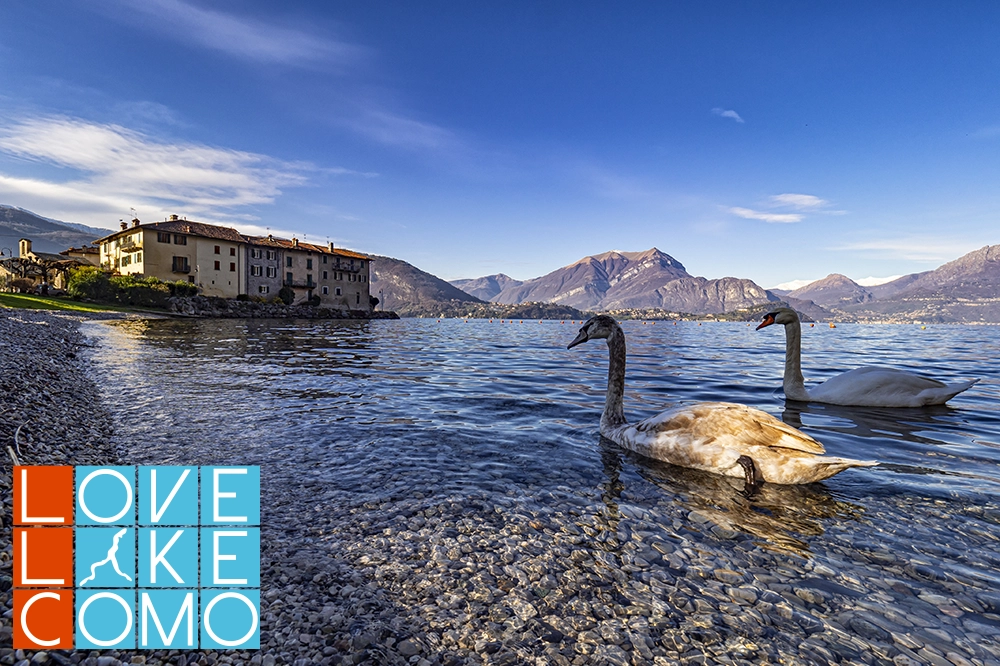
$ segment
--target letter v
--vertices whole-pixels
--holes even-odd
[[[156,486],[156,468],[150,470],[151,474],[151,497],[150,501],[151,519],[151,523],[157,523],[174,498],[188,476],[190,471],[189,469],[185,469],[179,478],[168,495],[165,501],[157,511],[156,504],[157,497]]]

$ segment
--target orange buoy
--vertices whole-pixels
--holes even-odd
[[[829,325],[830,328],[832,329],[836,328],[836,326],[835,324],[831,322]]]
[[[811,322],[810,327],[814,327],[815,325],[816,324],[812,323]]]

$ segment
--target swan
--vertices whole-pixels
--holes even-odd
[[[626,355],[625,335],[618,323],[608,315],[597,315],[585,323],[567,349],[593,339],[606,339],[610,357],[606,402],[600,425],[600,434],[621,446],[644,456],[677,465],[745,479],[745,491],[750,495],[764,482],[783,484],[803,484],[825,479],[851,467],[872,466],[878,462],[823,456],[824,447],[814,439],[764,412],[741,404],[709,402],[671,409],[632,425],[626,422],[623,407]]]
[[[921,407],[931,405],[940,405],[977,383],[978,379],[950,385],[897,369],[873,366],[859,368],[842,373],[811,389],[806,390],[801,369],[801,328],[799,316],[793,309],[782,307],[767,314],[756,330],[775,324],[784,324],[786,337],[786,348],[783,387],[786,398],[793,401],[826,403],[844,406],[896,407]]]

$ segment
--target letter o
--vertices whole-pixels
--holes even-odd
[[[242,594],[233,592],[225,592],[215,597],[209,602],[204,611],[203,622],[205,630],[211,638],[220,644],[226,647],[235,647],[239,646],[250,638],[257,629],[258,621],[257,611],[254,605],[247,597]],[[236,598],[241,600],[247,605],[250,610],[253,620],[250,630],[241,639],[234,641],[229,641],[221,638],[215,634],[210,625],[210,612],[218,601],[228,598]]]
[[[96,522],[105,524],[114,522],[122,518],[129,510],[132,506],[133,495],[131,485],[125,477],[119,472],[113,469],[98,469],[87,475],[81,484],[79,491],[79,501],[81,508],[86,515]],[[124,508],[117,514],[109,518],[98,517],[90,511],[85,502],[85,490],[90,481],[94,478],[103,475],[108,475],[113,476],[120,480],[125,487],[127,499]]]
[[[87,639],[96,645],[103,647],[110,647],[121,641],[128,635],[132,628],[132,619],[133,611],[123,599],[117,595],[107,592],[100,592],[88,598],[81,606],[77,620],[80,631]],[[122,633],[115,639],[108,641],[103,641],[92,636],[86,627],[85,622],[85,613],[92,602],[101,598],[108,598],[116,600],[124,609],[126,613],[127,622],[126,627]]]

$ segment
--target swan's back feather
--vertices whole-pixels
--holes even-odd
[[[935,404],[943,404],[952,397],[974,385],[978,380],[952,385],[948,385],[940,381],[893,368],[871,366],[854,369],[840,374],[815,387],[808,389],[810,400],[832,404],[889,407],[917,407]]]
[[[637,435],[645,434],[653,438],[676,436],[683,437],[695,443],[706,444],[715,440],[725,440],[726,446],[762,446],[787,449],[816,454],[822,454],[826,451],[821,444],[806,434],[788,425],[763,411],[740,404],[717,402],[708,402],[672,409],[633,425]]]

